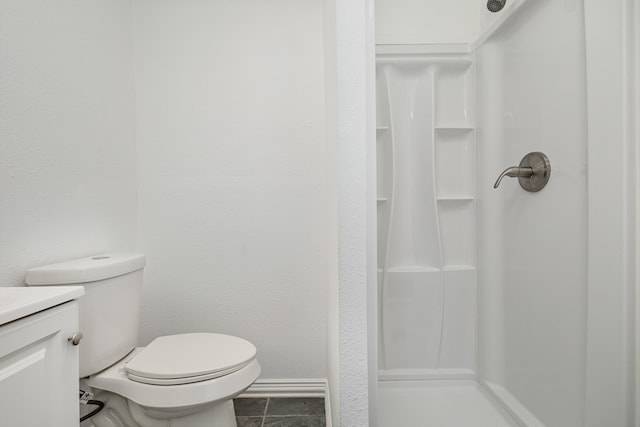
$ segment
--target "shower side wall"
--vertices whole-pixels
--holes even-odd
[[[633,91],[633,58],[637,53],[637,33],[634,35],[633,8],[638,5],[637,0],[616,0],[607,2],[584,0],[587,42],[587,84],[589,119],[589,277],[586,418],[585,427],[626,427],[633,424],[634,410],[633,348],[633,333],[638,324],[633,319],[634,268],[638,263],[633,242],[635,215],[633,208],[634,191],[637,186],[637,167],[632,160],[635,147],[632,128],[637,116],[630,101]]]
[[[585,44],[582,2],[543,0],[526,4],[477,50],[478,76],[478,202],[479,376],[490,392],[523,406],[519,417],[529,426],[542,424],[547,427],[580,427],[584,426],[587,316],[587,164]],[[513,180],[503,181],[497,190],[492,185],[499,173],[507,167],[517,165],[524,154],[540,150],[549,156],[552,166],[551,181],[540,193],[527,193]]]

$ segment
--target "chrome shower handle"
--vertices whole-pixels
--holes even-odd
[[[505,169],[502,173],[498,178],[494,185],[494,188],[498,188],[502,180],[506,176],[513,177],[517,177],[530,178],[534,175],[533,168],[529,167],[510,167]]]
[[[513,177],[517,177],[520,185],[525,190],[531,192],[537,192],[544,188],[549,180],[551,172],[551,165],[549,159],[544,153],[538,152],[533,152],[524,156],[519,166],[507,168],[498,178],[493,187],[497,189],[502,180],[505,176]]]

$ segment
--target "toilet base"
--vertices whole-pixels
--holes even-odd
[[[198,408],[191,411],[181,409],[174,419],[171,412],[165,410],[159,411],[152,408],[145,408],[116,394],[108,392],[100,392],[95,398],[105,403],[104,409],[92,418],[82,423],[80,427],[237,427],[233,400],[220,401],[209,405],[204,408]]]

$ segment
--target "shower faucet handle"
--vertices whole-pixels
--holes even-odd
[[[494,188],[498,188],[502,180],[506,176],[513,177],[517,177],[530,178],[533,174],[533,169],[530,167],[510,167],[503,171],[502,173],[498,178],[494,185]]]
[[[497,189],[502,180],[505,176],[513,177],[517,177],[520,184],[523,189],[529,192],[536,192],[542,190],[546,185],[549,180],[551,172],[551,167],[549,159],[544,153],[538,152],[533,152],[524,156],[519,166],[507,168],[498,178],[493,187]]]

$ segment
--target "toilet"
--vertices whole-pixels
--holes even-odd
[[[105,404],[104,409],[83,423],[82,426],[110,427],[237,427],[232,399],[248,389],[259,376],[261,368],[257,360],[255,346],[246,340],[233,336],[208,332],[190,333],[158,337],[145,347],[137,347],[143,269],[145,265],[145,256],[141,254],[106,254],[29,269],[25,280],[29,286],[84,285],[85,295],[79,300],[80,326],[83,336],[79,345],[81,388],[90,387],[96,398]]]

